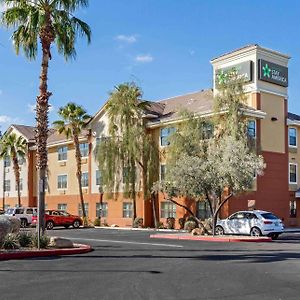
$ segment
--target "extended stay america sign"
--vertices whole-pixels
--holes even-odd
[[[258,59],[259,70],[258,75],[258,79],[285,87],[288,87],[288,68],[277,64],[266,61],[262,59]]]

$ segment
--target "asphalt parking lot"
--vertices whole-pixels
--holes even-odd
[[[113,229],[56,229],[48,232],[52,235],[70,238],[75,242],[93,245],[94,251],[88,254],[59,257],[53,257],[5,261],[0,262],[0,283],[1,299],[153,299],[299,299],[300,289],[300,233],[293,233],[283,234],[278,241],[266,243],[224,243],[214,242],[149,239],[151,232],[147,231],[133,231]]]

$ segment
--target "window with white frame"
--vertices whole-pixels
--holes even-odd
[[[21,177],[19,181],[19,186],[21,192],[23,189],[23,180]],[[15,191],[17,191],[18,190],[17,183],[16,181],[15,186]]]
[[[11,161],[9,156],[5,156],[4,159],[4,167],[9,167],[11,165]]]
[[[81,156],[82,157],[88,157],[89,151],[89,144],[87,143],[82,143],[79,145]]]
[[[291,218],[295,218],[297,217],[296,204],[296,200],[291,200],[290,203],[290,216]]]
[[[161,164],[160,167],[160,181],[164,181],[165,180],[166,170],[166,165],[165,164]]]
[[[101,186],[102,184],[102,179],[100,170],[96,170],[96,184],[97,186]]]
[[[169,137],[175,132],[175,128],[173,127],[165,127],[167,128],[162,128],[160,131],[160,145],[163,146],[168,146],[170,144]]]
[[[67,175],[58,175],[57,180],[57,188],[60,189],[66,189],[67,187]]]
[[[11,188],[10,185],[10,180],[4,180],[4,190],[5,192],[9,192]]]
[[[292,147],[297,147],[297,128],[289,127],[288,131],[289,133],[289,146]]]
[[[96,203],[96,215],[98,218],[101,217],[107,217],[108,213],[108,203],[106,202],[102,202],[102,204],[100,203]]]
[[[82,207],[81,203],[79,203],[78,206],[78,214],[81,218],[83,216]],[[84,203],[84,205],[86,216],[88,216],[88,211],[89,207],[88,203]]]
[[[291,163],[289,165],[289,183],[292,184],[297,184],[297,164]]]
[[[247,127],[247,131],[248,137],[253,138],[253,139],[256,138],[256,121],[254,120],[248,120]]]
[[[123,218],[132,218],[133,212],[133,204],[130,202],[124,202],[123,205]]]
[[[67,204],[65,203],[58,203],[57,208],[59,210],[61,210],[66,211],[67,209]]]
[[[176,206],[173,202],[169,201],[164,201],[160,203],[161,213],[161,218],[167,218],[171,217],[176,218]]]
[[[82,187],[88,187],[89,183],[88,174],[88,172],[83,172],[81,177],[81,181]]]
[[[67,146],[61,146],[63,147],[59,147],[57,148],[58,154],[58,161],[63,161],[67,160],[67,156],[68,148]]]

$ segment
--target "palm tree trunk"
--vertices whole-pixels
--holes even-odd
[[[48,100],[52,94],[47,91],[48,87],[47,85],[48,77],[48,65],[51,58],[50,47],[55,37],[49,14],[46,14],[45,17],[46,21],[46,25],[41,29],[40,36],[40,41],[42,45],[42,59],[40,79],[40,84],[39,89],[40,93],[36,101],[36,128],[37,126],[35,137],[37,147],[37,151],[36,155],[37,159],[38,177],[39,181],[38,188],[39,220],[41,227],[43,235],[45,231],[44,217],[45,197],[45,181],[47,166],[47,159],[48,161],[47,152],[48,124],[48,111],[49,107]]]
[[[13,166],[15,177],[17,189],[18,199],[18,206],[21,207],[21,203],[20,186],[20,170],[18,162],[18,159],[16,155],[14,155],[13,160]]]
[[[77,169],[77,174],[76,172],[77,177],[81,203],[84,226],[88,226],[86,212],[85,210],[83,194],[82,189],[82,184],[81,180],[82,180],[81,161],[81,156],[79,144],[79,139],[77,133],[76,134],[73,130],[73,139],[75,147],[75,153]]]

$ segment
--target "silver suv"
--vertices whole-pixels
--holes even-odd
[[[29,226],[32,222],[32,216],[37,214],[37,208],[35,207],[17,207],[13,208],[8,208],[5,213],[5,215],[17,217],[21,222],[21,227],[25,227]]]

